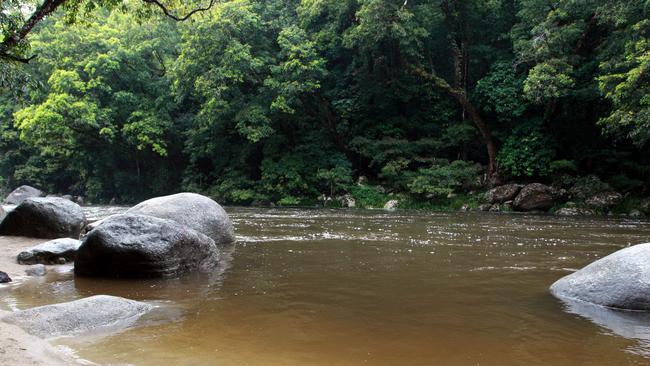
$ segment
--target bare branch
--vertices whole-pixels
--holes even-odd
[[[214,0],[210,0],[210,3],[206,7],[202,8],[197,8],[193,10],[184,16],[180,17],[172,14],[170,10],[158,0],[141,0],[144,2],[149,4],[153,4],[159,7],[163,12],[166,16],[176,21],[184,21],[188,19],[196,13],[206,11],[211,9],[216,1]]]
[[[32,60],[38,56],[36,55],[32,55],[31,57],[25,58],[15,56],[5,52],[0,51],[0,59],[3,59],[16,62],[27,64]]]

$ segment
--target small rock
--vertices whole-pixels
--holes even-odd
[[[366,185],[368,182],[368,178],[365,176],[362,175],[358,177],[357,181],[357,185],[360,186]]]
[[[25,269],[25,273],[30,276],[35,276],[39,277],[41,276],[45,276],[47,272],[45,265],[41,264],[37,264],[35,265],[29,266],[29,267]]]
[[[383,186],[379,185],[380,186],[376,186],[376,188],[375,188],[377,192],[382,193],[386,193],[386,189]]]
[[[517,184],[509,184],[496,187],[490,190],[486,194],[486,198],[488,202],[492,204],[501,203],[514,200],[517,195],[523,187],[523,185]]]
[[[64,195],[60,197],[66,199],[67,199],[67,200],[75,202],[74,201],[74,199],[72,195],[66,194],[68,195]]]
[[[622,202],[623,198],[623,195],[617,192],[609,191],[599,193],[592,196],[586,200],[586,204],[592,207],[602,209],[608,209]]]
[[[384,209],[387,210],[391,211],[396,209],[399,205],[399,200],[390,200],[384,205]]]
[[[17,325],[30,334],[43,338],[78,335],[86,332],[125,328],[135,323],[139,317],[153,309],[153,305],[118,297],[103,295],[99,295],[69,302],[37,307],[12,313],[1,319],[6,322]]]
[[[13,191],[5,198],[4,203],[12,205],[18,205],[28,198],[33,197],[41,197],[45,195],[42,191],[30,186],[24,185],[17,188]]]
[[[84,203],[84,197],[82,196],[78,196],[77,198],[76,196],[75,202],[80,205],[83,205]]]
[[[644,216],[642,212],[639,210],[635,209],[631,211],[630,210],[629,217],[638,218],[642,217]]]
[[[477,208],[481,211],[488,212],[492,207],[492,205],[488,203],[489,204],[482,204]]]
[[[8,275],[7,273],[0,271],[0,283],[7,283],[12,281],[12,280]]]
[[[451,199],[457,197],[457,194],[452,192],[447,195],[447,199]]]
[[[464,204],[459,210],[459,211],[466,212],[470,211],[471,209],[470,205],[468,204]]]
[[[650,198],[645,198],[647,199],[642,200],[639,207],[641,211],[645,213],[650,215]]]
[[[76,254],[81,243],[79,240],[68,238],[60,238],[40,244],[22,251],[17,258],[19,264],[64,264],[70,261],[74,261]]]
[[[338,198],[340,202],[342,207],[354,208],[356,205],[356,201],[352,195],[351,194],[347,194]]]
[[[593,216],[597,214],[594,210],[572,206],[568,207],[564,207],[556,211],[555,214],[561,216]]]
[[[492,204],[488,211],[491,212],[501,212],[501,205],[497,204]]]

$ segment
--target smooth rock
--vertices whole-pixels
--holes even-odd
[[[66,199],[68,200],[73,201],[74,201],[74,199],[72,195],[67,194],[60,197]]]
[[[521,211],[546,210],[552,207],[556,202],[556,196],[555,192],[551,187],[538,183],[533,183],[523,187],[514,200],[514,209]]]
[[[12,281],[12,280],[7,273],[0,271],[0,283],[7,283]]]
[[[30,276],[37,276],[35,277],[45,276],[47,272],[45,265],[41,264],[38,264],[27,267],[25,270],[25,273]]]
[[[595,195],[586,200],[586,204],[592,207],[602,209],[608,209],[622,202],[623,198],[623,195],[617,192],[610,191],[606,192],[602,192]]]
[[[33,197],[41,197],[45,195],[42,191],[30,186],[24,185],[17,188],[13,191],[5,198],[4,203],[12,205],[18,205],[28,198]]]
[[[6,217],[6,213],[2,207],[1,205],[0,207],[0,222]]]
[[[62,264],[69,262],[74,261],[78,249],[81,244],[79,240],[68,238],[61,238],[53,240],[34,246],[23,251],[17,257],[18,263],[23,264]],[[61,258],[64,261],[61,263]]]
[[[175,221],[179,223],[206,235],[214,240],[217,245],[229,244],[235,241],[234,231],[231,220],[225,211],[218,203],[207,197],[193,193],[180,193],[172,195],[154,198],[143,202],[126,211],[127,214],[146,215]]]
[[[517,195],[523,187],[523,185],[517,184],[510,184],[506,185],[499,186],[489,190],[486,194],[486,199],[489,201],[487,202],[493,204],[502,203],[514,200]]]
[[[594,304],[614,308],[632,310],[650,310],[650,253],[650,243],[636,245],[620,250],[590,264],[576,272],[562,278],[553,284],[550,288],[551,292],[557,297],[583,301]]]
[[[501,212],[502,208],[500,204],[492,204],[488,210],[490,212]]]
[[[387,210],[391,211],[396,209],[399,205],[399,200],[390,200],[384,205],[384,209]]]
[[[98,295],[82,299],[64,303],[42,306],[15,312],[6,316],[2,320],[8,323],[17,325],[30,334],[43,338],[49,338],[63,336],[72,336],[93,331],[114,330],[125,328],[135,323],[139,317],[153,309],[153,305],[118,297],[103,295]]]
[[[78,238],[82,229],[85,225],[85,216],[80,206],[68,200],[61,198],[27,198],[13,210],[7,214],[6,218],[0,224],[0,235],[9,235],[53,239],[65,237],[74,238]]]
[[[75,263],[75,274],[86,276],[115,277],[165,277],[191,271],[211,271],[218,264],[219,254],[215,241],[205,235],[175,221],[142,215],[127,214],[111,216],[86,235],[78,251]]]

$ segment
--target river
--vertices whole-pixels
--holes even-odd
[[[650,365],[650,318],[576,304],[566,304],[549,295],[548,286],[557,279],[601,257],[632,244],[650,242],[650,222],[636,219],[610,218],[567,218],[535,215],[356,210],[227,208],[234,222],[239,242],[233,252],[224,253],[224,265],[216,273],[187,275],[176,279],[136,281],[74,278],[68,266],[0,293],[2,308],[20,308],[75,299],[96,294],[108,294],[158,303],[158,311],[140,320],[140,326],[116,334],[57,339],[54,343],[72,348],[81,357],[100,364],[123,365],[363,365]],[[88,215],[96,219],[124,209],[119,207],[86,207]]]

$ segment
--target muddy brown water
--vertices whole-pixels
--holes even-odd
[[[100,364],[125,365],[447,365],[650,365],[650,319],[644,315],[613,311],[581,304],[565,304],[548,294],[548,286],[557,279],[601,257],[632,244],[650,242],[650,221],[628,219],[568,218],[506,214],[395,212],[353,210],[228,208],[240,240],[233,251],[225,254],[224,266],[213,274],[195,274],[167,280],[125,281],[74,278],[69,267],[61,267],[44,278],[30,280],[0,292],[1,307],[17,309],[100,294],[108,294],[157,303],[160,307],[156,314],[141,319],[140,326],[114,334],[57,339],[55,343],[73,348],[80,357]],[[99,219],[122,208],[89,208],[89,215]]]

